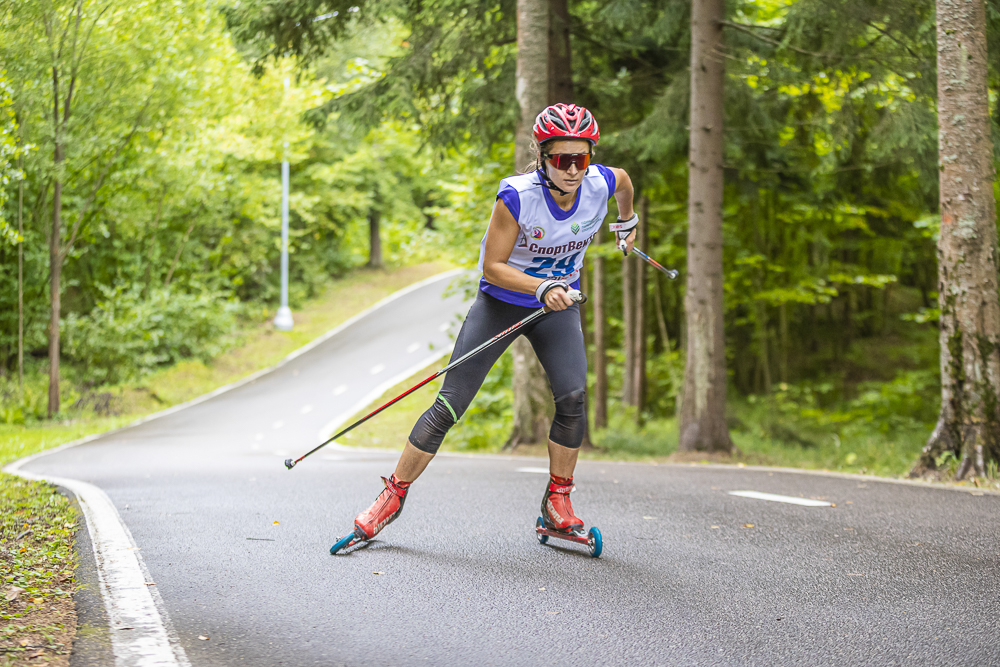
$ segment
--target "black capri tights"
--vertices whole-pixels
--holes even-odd
[[[527,325],[522,332],[531,344],[548,377],[555,402],[555,413],[549,436],[555,444],[575,449],[581,445],[586,425],[586,357],[578,304],[565,310],[551,312]],[[477,393],[490,369],[516,337],[502,340],[446,373],[442,388],[433,404],[419,419],[411,431],[408,442],[422,451],[435,455],[449,429],[460,419]],[[532,313],[534,309],[510,304],[479,291],[459,333],[451,359],[455,360]]]

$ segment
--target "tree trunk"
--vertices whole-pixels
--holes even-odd
[[[955,477],[984,476],[990,463],[1000,462],[1000,415],[997,408],[1000,386],[1000,306],[998,302],[997,247],[992,150],[988,110],[986,21],[984,0],[955,3],[939,0],[937,7],[939,156],[941,225],[938,248],[942,406],[937,424],[911,475],[937,470],[941,456],[950,451],[959,461]]]
[[[595,429],[607,428],[607,397],[608,392],[605,323],[604,272],[605,258],[601,256],[595,256],[593,260],[594,274],[591,299],[593,303],[594,366],[595,370],[594,409],[594,423]]]
[[[724,72],[722,22],[724,18],[724,0],[701,0],[693,2],[692,13],[690,136],[687,281],[685,303],[687,325],[685,382],[682,405],[679,450],[732,452],[732,444],[725,418],[726,380],[725,364],[722,253],[723,151],[723,94]]]
[[[19,388],[23,393],[23,352],[24,330],[23,297],[23,253],[24,241],[23,218],[23,186],[24,182],[23,159],[23,153],[19,158],[18,217],[18,230],[19,234],[18,253],[18,376]]]
[[[548,0],[517,0],[517,42],[518,52],[516,66],[516,97],[521,115],[515,137],[515,166],[519,171],[532,162],[534,157],[531,148],[533,123],[537,115],[547,106],[548,92],[548,51],[549,9]]]
[[[641,425],[643,412],[645,405],[647,376],[646,371],[647,354],[646,345],[646,280],[647,270],[645,262],[633,257],[634,294],[633,299],[633,341],[632,392],[633,404],[637,409],[637,420]],[[639,222],[635,245],[645,252],[648,251],[648,217],[649,201],[647,196],[642,195],[639,200]]]
[[[531,146],[534,119],[548,103],[549,4],[547,0],[517,0],[517,33],[518,53],[516,67],[516,96],[520,110],[520,119],[515,139],[515,169],[525,168],[534,161]],[[547,424],[554,413],[554,405],[544,372],[529,342],[520,335],[511,346],[513,357],[513,426],[504,449],[511,449],[522,443],[547,442]]]
[[[759,371],[757,375],[760,381],[755,393],[769,394],[773,383],[770,373],[768,319],[765,305],[757,300],[754,305],[755,313],[755,325],[758,348],[758,365]],[[755,290],[760,291],[759,285]]]
[[[62,182],[57,178],[54,182],[52,226],[49,245],[50,255],[50,306],[49,341],[49,378],[47,414],[49,418],[60,411],[59,393],[60,373],[59,363],[60,349],[60,333],[61,287],[60,282],[62,261],[61,256],[61,204]],[[57,172],[63,160],[62,147],[57,143],[55,148],[54,159]]]
[[[780,381],[784,383],[788,382],[789,373],[788,369],[789,365],[789,349],[790,345],[788,324],[787,303],[782,303],[779,308],[779,326],[780,342],[781,348],[779,357],[780,363]]]
[[[581,329],[584,340],[584,346],[585,350],[589,350],[592,339],[590,333],[588,311],[586,303],[579,305],[579,309],[581,321]],[[586,448],[592,448],[592,443],[590,437],[589,415],[591,411],[590,405],[593,399],[588,391],[585,401],[585,414],[589,416],[585,421],[585,428],[582,446]],[[590,264],[585,258],[581,266],[580,279],[580,288],[584,295],[588,295],[590,291],[590,281],[588,277],[589,266]]]
[[[568,0],[550,0],[549,61],[549,85],[548,104],[560,103],[573,103],[573,90],[570,39],[570,21],[568,5]]]
[[[621,400],[624,405],[635,406],[634,392],[635,384],[634,380],[635,360],[635,273],[636,269],[635,258],[623,257],[621,261],[622,285],[622,328],[624,361],[622,371],[622,391]]]
[[[368,267],[380,269],[383,268],[383,264],[382,251],[380,239],[380,223],[381,213],[377,208],[373,207],[369,211],[368,217],[369,225],[370,249]]]

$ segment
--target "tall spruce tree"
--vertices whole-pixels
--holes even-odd
[[[687,283],[685,301],[687,325],[687,355],[682,405],[679,448],[683,451],[731,452],[733,446],[725,420],[726,378],[724,333],[722,208],[724,187],[723,176],[723,96],[725,75],[723,38],[724,0],[694,0],[692,8],[690,135]]]

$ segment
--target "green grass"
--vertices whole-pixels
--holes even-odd
[[[5,664],[37,664],[35,655],[47,661],[55,656],[65,656],[70,652],[75,625],[75,612],[72,598],[76,557],[73,547],[77,515],[69,500],[50,485],[25,481],[10,475],[2,475],[0,487],[0,576],[3,580],[3,595],[0,599],[0,648],[4,653]]]

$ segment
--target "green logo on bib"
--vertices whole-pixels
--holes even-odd
[[[576,234],[580,231],[580,225],[577,223],[572,223],[570,228],[573,233]]]

